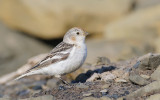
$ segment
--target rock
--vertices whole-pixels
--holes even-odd
[[[160,54],[152,54],[149,60],[149,65],[151,68],[149,69],[156,69],[160,64]]]
[[[102,80],[106,81],[115,79],[117,77],[115,75],[109,72],[105,72],[101,74],[100,73],[101,80]]]
[[[125,100],[121,97],[116,100]]]
[[[140,76],[145,79],[149,79],[150,77],[150,76],[142,74]]]
[[[61,81],[59,79],[56,78],[48,80],[46,85],[50,88],[55,88],[59,86],[57,85],[61,83]]]
[[[151,75],[151,79],[154,80],[160,80],[160,65]]]
[[[29,95],[30,91],[28,90],[24,90],[20,91],[16,94],[19,96],[24,96]]]
[[[82,100],[112,100],[109,98],[104,96],[100,98],[90,97],[83,98]]]
[[[106,84],[104,85],[100,88],[105,89],[110,88],[108,87],[112,84]]]
[[[160,94],[155,94],[153,95],[152,95],[145,100],[159,100],[160,98]]]
[[[141,85],[145,85],[149,83],[147,80],[136,74],[130,74],[129,79],[130,81],[136,84]]]
[[[124,83],[128,82],[124,79],[117,78],[116,77],[115,82],[120,82]]]
[[[10,98],[0,98],[0,100],[13,100]]]
[[[152,53],[149,53],[141,57],[139,57],[137,63],[132,67],[137,68],[144,69],[148,69],[149,65],[149,60],[152,55]]]
[[[12,99],[9,95],[5,95],[1,98],[0,99],[1,100],[12,100]]]
[[[8,73],[14,70],[15,70],[27,62],[27,60],[33,56],[50,51],[52,49],[39,41],[35,39],[25,35],[19,33],[12,30],[10,30],[0,22],[0,76],[6,73]]]
[[[160,6],[160,4],[157,4],[157,5],[143,9],[134,11],[130,14],[129,15],[124,17],[121,19],[114,22],[110,24],[106,25],[105,34],[105,38],[110,41],[119,41],[117,40],[125,41],[133,45],[144,45],[142,46],[146,45],[148,48],[148,50],[146,48],[146,52],[147,51],[153,52],[154,50],[153,49],[158,47],[154,47],[153,45],[155,40],[158,39],[159,35],[160,35],[160,31],[158,31],[160,28],[159,22],[160,22],[159,18],[160,14],[159,12]]]
[[[111,100],[111,99],[105,96],[104,96],[100,98],[98,99],[100,100]]]
[[[141,57],[139,57],[137,62],[134,66],[134,68],[139,68],[143,70],[150,69],[156,69],[160,64],[160,54],[155,54],[149,53]]]
[[[86,97],[91,96],[93,94],[91,93],[83,93],[83,96]]]
[[[117,77],[115,80],[115,81],[119,82],[117,81],[121,82],[119,81],[123,82],[121,81],[125,82],[125,80],[128,80],[129,76],[129,71],[128,71],[125,69],[123,69],[123,66],[119,66],[122,68],[115,70],[113,70],[112,73],[113,74]]]
[[[27,84],[27,87],[32,89],[35,90],[41,90],[43,85],[47,84],[46,83],[46,81],[44,80],[39,80],[41,81],[36,81],[31,84]]]
[[[18,99],[21,100],[29,100],[27,99],[32,100],[57,100],[51,95],[42,95],[44,96],[34,97],[33,97],[25,99]]]
[[[99,91],[103,93],[104,91],[105,93],[108,92],[108,89],[102,89],[104,90]]]
[[[102,95],[106,95],[108,91],[108,89],[104,89],[100,91],[102,94]]]
[[[136,10],[142,9],[154,6],[158,4],[160,4],[160,1],[158,0],[138,0],[134,1],[136,2],[135,6],[136,5],[135,9],[136,7]]]
[[[91,77],[87,79],[87,83],[88,81],[92,82],[95,81],[99,78],[101,77],[97,74],[99,73],[94,73]]]
[[[34,36],[36,36],[45,39],[49,39],[61,37],[63,36],[65,31],[70,27],[75,26],[79,26],[86,29],[88,32],[93,33],[101,33],[104,28],[104,26],[112,20],[119,18],[130,11],[130,8],[132,5],[133,0],[120,0],[122,1],[116,0],[107,1],[105,0],[101,1],[93,0],[83,0],[85,1],[73,0],[68,1],[62,0],[51,0],[47,1],[39,0],[33,0],[35,1],[29,0],[25,1],[17,0],[13,2],[12,0],[1,0],[0,3],[0,19],[4,21],[7,25],[15,29],[23,31]],[[32,5],[35,4],[37,5]]]
[[[158,28],[159,27],[156,27],[156,23],[160,21],[158,18],[160,14],[158,13],[159,11],[160,5],[159,5],[148,8],[136,11],[123,18],[118,21],[114,21],[116,22],[110,24],[106,26],[106,33],[105,35],[107,39],[112,40],[131,40],[136,39],[137,41],[139,40],[143,42],[150,40],[154,40],[159,33],[155,32]],[[141,21],[141,23],[136,23],[139,21]],[[147,37],[146,35],[147,32]],[[153,26],[154,24],[155,26]],[[130,24],[131,23],[133,24]]]
[[[76,88],[80,88],[85,89],[90,87],[82,83],[80,83],[76,85]]]
[[[159,90],[160,90],[160,84],[159,86],[160,82],[160,81],[155,81],[151,83],[135,91],[131,93],[125,97],[122,98],[125,98],[127,100],[131,98],[135,98],[145,95],[149,93],[153,93]]]
[[[98,57],[97,62],[96,66],[97,65],[106,65],[110,63],[111,63],[109,59],[105,57]]]
[[[98,98],[90,97],[86,97],[81,100],[98,100]]]

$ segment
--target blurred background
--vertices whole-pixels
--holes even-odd
[[[0,76],[10,72],[14,71],[26,63],[28,59],[39,54],[45,53],[49,52],[52,48],[62,41],[63,36],[67,30],[73,27],[80,27],[86,31],[90,33],[86,41],[88,48],[88,56],[86,62],[92,64],[96,62],[97,57],[105,57],[109,58],[111,62],[114,62],[129,59],[135,57],[140,56],[149,52],[160,52],[160,0],[0,0]]]

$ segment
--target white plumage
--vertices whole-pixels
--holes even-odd
[[[41,74],[52,75],[61,79],[61,75],[64,75],[72,72],[76,70],[81,67],[85,60],[87,56],[87,48],[85,42],[85,38],[87,34],[87,33],[82,30],[82,29],[76,27],[71,29],[64,35],[63,42],[62,42],[53,49],[48,55],[45,59],[44,59],[38,64],[31,69],[28,73],[24,74],[17,78],[15,79],[17,80],[26,76],[37,74]]]

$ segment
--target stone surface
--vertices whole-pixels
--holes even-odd
[[[60,84],[61,82],[59,79],[56,78],[48,80],[46,86],[47,84],[47,87],[51,88],[55,88],[59,85],[57,84]]]
[[[106,81],[115,79],[117,77],[115,75],[109,72],[105,72],[100,75],[101,76],[101,80],[102,80]]]
[[[92,82],[98,79],[99,78],[101,77],[96,73],[94,73],[91,77],[86,80]]]
[[[76,85],[76,88],[84,88],[82,89],[87,88],[89,87],[89,86],[82,84],[84,83],[80,83]]]
[[[108,89],[104,89],[100,91],[103,95],[104,94],[108,92]]]
[[[110,98],[106,97],[97,98],[93,97],[85,97],[87,98],[83,98],[83,100],[112,100]]]
[[[137,62],[134,66],[134,68],[139,68],[143,70],[150,69],[156,69],[160,64],[160,54],[155,54],[149,53],[141,57],[139,57]]]
[[[152,95],[145,100],[159,100],[160,98],[160,94],[155,94],[153,95]]]
[[[35,39],[25,35],[19,33],[9,29],[0,22],[0,76],[6,73],[8,73],[15,70],[20,67],[27,62],[27,60],[33,56],[35,56],[39,54],[48,52],[52,49],[48,46],[47,46],[39,41]]]
[[[140,76],[145,79],[149,79],[150,77],[150,76],[142,74]]]
[[[159,32],[160,27],[159,22],[160,24],[160,18],[159,20],[160,12],[159,14],[160,4],[158,4],[156,5],[151,7],[145,8],[147,9],[142,9],[134,11],[127,16],[126,16],[121,19],[114,22],[110,24],[106,25],[105,34],[106,39],[108,40],[115,41],[120,40],[128,42],[128,43],[131,42],[135,45],[139,45],[139,43],[143,43],[143,45],[147,44],[148,45],[153,46],[153,45],[156,39],[157,40],[160,35],[160,30]],[[157,48],[156,46],[155,49]],[[147,0],[143,0],[145,1]],[[149,0],[151,1],[153,0]]]
[[[136,84],[141,85],[145,85],[149,83],[147,80],[136,74],[130,74],[129,79],[131,81]]]
[[[0,100],[13,100],[10,98],[0,98]]]
[[[142,96],[146,94],[155,92],[159,90],[160,90],[160,84],[159,86],[160,82],[160,81],[156,81],[154,82],[153,82],[135,91],[136,92],[131,93],[125,97],[124,98],[128,99],[132,98],[136,98]]]
[[[103,89],[107,89],[111,84],[106,84],[101,87]]]
[[[81,0],[83,1],[75,0],[71,0],[67,1],[63,0],[50,0],[46,1],[42,0],[14,0],[16,1],[8,0],[1,0],[0,3],[0,19],[4,21],[8,26],[15,29],[20,30],[37,37],[45,39],[49,39],[62,37],[64,33],[69,28],[75,26],[79,26],[91,33],[102,33],[105,25],[111,21],[116,19],[124,15],[129,11],[132,4],[133,0],[120,0],[122,1],[116,0],[104,0],[100,1],[94,0]]]
[[[83,93],[83,96],[86,97],[91,96],[93,94],[91,93]]]
[[[97,65],[106,65],[110,63],[110,60],[108,58],[104,57],[98,57],[97,62],[96,66]]]
[[[154,6],[158,4],[160,4],[160,1],[158,0],[135,0],[136,4],[136,8],[135,6],[136,10],[139,9],[137,10],[142,9]]]
[[[57,100],[51,95],[42,95],[44,96],[34,97],[29,98],[29,99],[30,100]],[[28,99],[18,99],[21,100],[28,100]]]
[[[115,82],[121,82],[125,83],[128,82],[124,79],[117,78],[116,77]]]
[[[154,80],[160,80],[160,65],[151,75],[151,79]]]

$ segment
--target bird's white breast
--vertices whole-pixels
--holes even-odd
[[[80,67],[81,67],[81,66],[84,62],[86,58],[87,54],[87,48],[85,44],[83,44],[79,46],[74,46],[71,51],[69,57],[65,60],[58,62],[49,66],[45,69],[43,70],[47,73],[45,74],[54,75],[63,75],[69,73],[70,73],[76,70]]]

